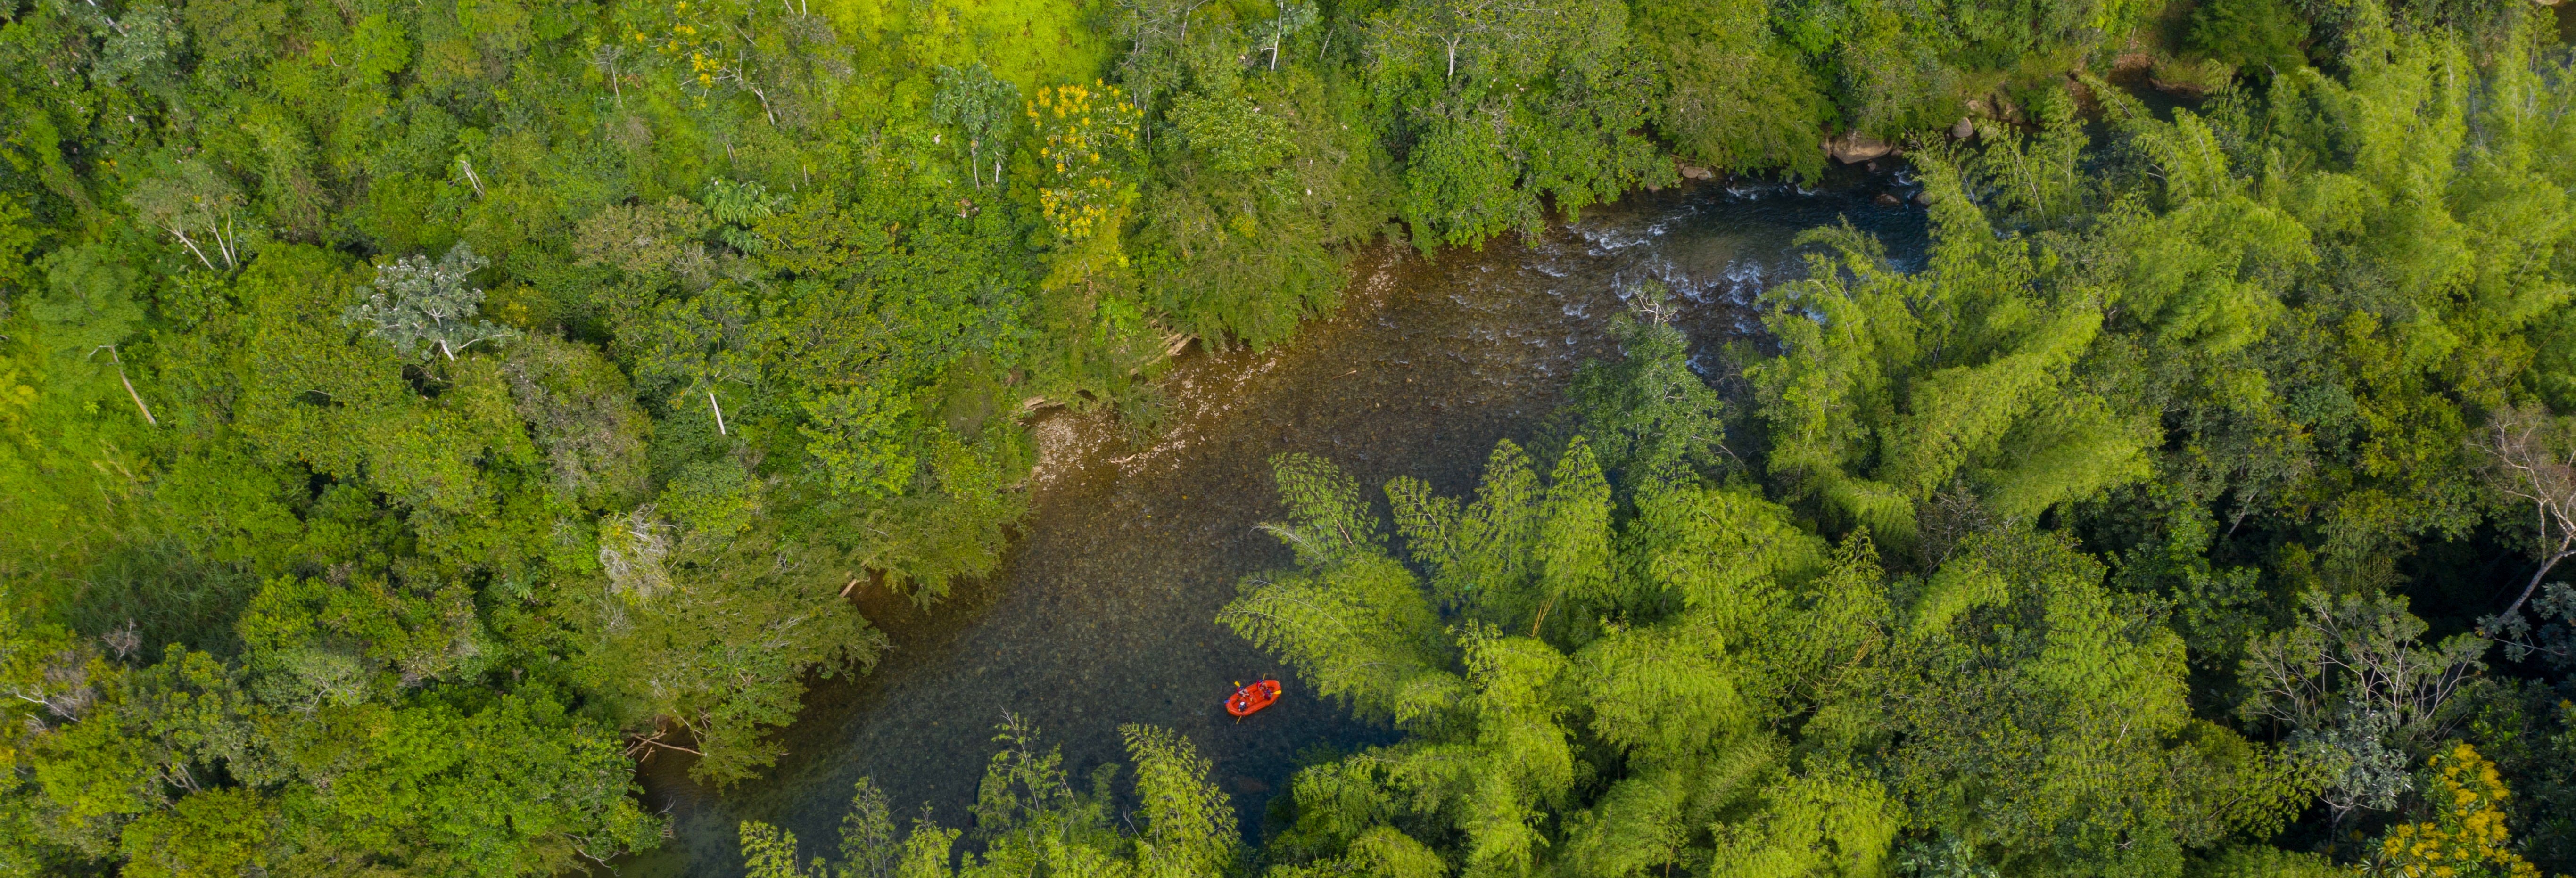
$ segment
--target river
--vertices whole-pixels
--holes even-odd
[[[1304,694],[1295,676],[1212,621],[1244,576],[1288,564],[1291,555],[1256,525],[1280,516],[1265,462],[1274,454],[1305,451],[1335,461],[1370,487],[1402,474],[1423,477],[1445,492],[1466,493],[1497,439],[1526,440],[1580,362],[1616,354],[1607,329],[1641,281],[1660,278],[1673,288],[1704,375],[1716,345],[1761,331],[1752,298],[1764,287],[1804,272],[1791,241],[1799,230],[1846,220],[1881,237],[1900,258],[1918,258],[1925,244],[1924,214],[1909,201],[1889,206],[1879,194],[1913,195],[1904,176],[1844,167],[1815,190],[1774,183],[1693,183],[1595,208],[1539,234],[1426,257],[1391,245],[1354,260],[1343,308],[1268,351],[1187,352],[1160,378],[1170,402],[1166,429],[1140,445],[1103,414],[1042,413],[1032,422],[1043,460],[1030,482],[1032,511],[1001,572],[925,612],[879,595],[862,608],[896,643],[874,674],[818,683],[798,721],[781,736],[790,753],[770,773],[718,794],[689,782],[676,759],[646,765],[647,803],[673,817],[673,837],[659,850],[620,865],[623,875],[740,875],[735,826],[742,819],[766,820],[795,831],[809,856],[831,850],[855,780],[868,775],[889,793],[900,823],[923,807],[944,826],[963,827],[1003,711],[1019,713],[1059,746],[1077,779],[1104,761],[1124,761],[1116,727],[1141,722],[1179,730],[1215,763],[1214,779],[1232,797],[1256,839],[1266,805],[1285,788],[1302,750],[1390,741],[1392,734]],[[1242,723],[1219,706],[1234,683],[1270,674],[1288,683],[1282,702]]]

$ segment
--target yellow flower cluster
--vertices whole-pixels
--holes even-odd
[[[630,31],[630,39],[640,45],[648,45],[661,54],[675,58],[685,57],[689,65],[689,74],[684,80],[704,89],[713,87],[717,76],[726,69],[720,58],[709,51],[721,52],[721,44],[709,38],[708,30],[691,23],[692,2],[681,0],[672,6],[673,23],[665,34],[658,37],[650,36],[640,31]],[[702,5],[697,8],[702,15],[708,10]]]
[[[2510,794],[2493,763],[2483,758],[2472,746],[2463,743],[2431,760],[2440,788],[2427,796],[2439,810],[2434,821],[2402,824],[2391,829],[2383,839],[2376,863],[2364,867],[2366,873],[2410,878],[2469,878],[2473,876],[2506,876],[2510,878],[2539,878],[2539,870],[2510,850],[2504,803]]]
[[[1123,220],[1134,190],[1121,181],[1114,157],[1135,145],[1138,117],[1118,87],[1097,81],[1092,87],[1072,85],[1039,89],[1026,110],[1039,141],[1038,157],[1043,176],[1038,197],[1043,214],[1062,238],[1082,240]]]

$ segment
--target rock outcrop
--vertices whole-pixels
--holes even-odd
[[[1832,158],[1844,164],[1856,164],[1870,161],[1898,153],[1896,148],[1863,132],[1852,131],[1825,141],[1823,147]]]

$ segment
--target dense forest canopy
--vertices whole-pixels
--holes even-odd
[[[835,858],[761,823],[741,827],[747,867],[761,875],[2304,875],[2528,875],[2576,871],[2576,309],[2576,76],[2553,9],[2518,0],[821,0],[580,3],[0,0],[0,691],[0,874],[540,874],[599,868],[662,837],[632,786],[634,759],[681,752],[710,783],[741,782],[770,766],[811,676],[866,672],[888,644],[847,598],[889,588],[927,605],[998,563],[1034,460],[1022,417],[1042,407],[1110,408],[1140,432],[1155,429],[1160,365],[1185,346],[1270,346],[1339,304],[1346,260],[1362,246],[1477,247],[1642,188],[1739,173],[1818,180],[1830,161],[1904,154],[1933,219],[1929,261],[1902,265],[1848,225],[1808,233],[1809,276],[1763,293],[1766,336],[1696,362],[1656,292],[1530,443],[1498,446],[1472,498],[1406,479],[1366,492],[1325,459],[1275,461],[1294,568],[1249,580],[1221,621],[1298,671],[1301,686],[1401,732],[1397,744],[1313,756],[1251,837],[1185,736],[1128,726],[1133,779],[1076,784],[1035,728],[1005,726],[970,828],[894,824],[904,804],[862,784]]]

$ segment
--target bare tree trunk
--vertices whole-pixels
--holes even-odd
[[[2515,601],[2501,614],[2501,618],[2512,619],[2524,605],[2542,582],[2544,577],[2561,561],[2565,560],[2572,553],[2561,553],[2544,560],[2539,570],[2535,572]]]
[[[123,370],[119,353],[114,345],[103,345],[111,354],[111,358],[119,374],[120,380],[131,399],[150,425],[157,428],[157,420],[145,404]]]
[[[100,14],[103,20],[107,22],[111,28],[115,29],[120,36],[130,36],[129,29],[113,18],[107,16],[106,9],[95,0],[85,0],[85,2]]]
[[[707,396],[721,435],[729,435],[720,406],[714,394],[709,390]]]
[[[164,228],[169,232],[197,257],[208,269],[213,270],[211,262],[197,245],[175,224]]]
[[[228,218],[221,230],[215,230],[217,242],[227,261],[227,268],[238,269],[236,238],[230,234],[231,222]]]

